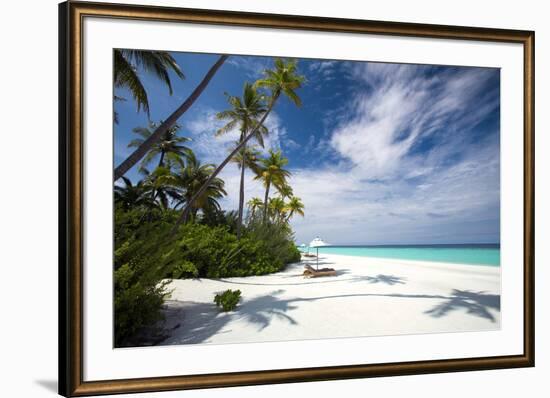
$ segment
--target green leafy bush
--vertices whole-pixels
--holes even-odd
[[[211,226],[195,224],[186,224],[179,228],[173,255],[175,264],[176,274],[167,275],[173,277],[196,277],[219,278],[223,277],[261,275],[281,271],[287,263],[299,261],[300,255],[293,242],[287,237],[286,233],[277,233],[275,227],[271,227],[260,234],[253,231],[246,231],[239,241],[227,226]],[[186,272],[178,271],[184,267]]]
[[[196,267],[192,262],[187,260],[183,260],[182,262],[174,266],[173,270],[170,276],[175,279],[194,278],[198,277],[199,275],[198,269]]]
[[[160,215],[150,214],[152,221],[154,216],[155,220],[148,223],[138,222],[144,215],[139,211],[124,212],[120,209],[116,209],[114,268],[114,297],[115,345],[119,347],[131,345],[132,339],[142,328],[153,324],[162,318],[160,310],[166,295],[166,283],[161,280],[171,271],[176,263],[172,256],[173,252],[167,243],[166,237],[169,231],[170,224],[165,222]]]
[[[222,310],[226,312],[231,311],[235,309],[240,299],[241,295],[241,290],[234,290],[228,289],[222,293],[215,296],[214,301],[218,307],[222,306]]]
[[[239,276],[261,275],[281,271],[288,263],[300,261],[300,254],[293,242],[291,231],[286,225],[269,224],[265,225],[258,222],[248,222],[240,241],[232,231],[234,226],[222,223],[216,226],[191,223],[181,225],[175,236],[171,237],[170,232],[178,216],[178,212],[171,210],[134,208],[127,210],[119,206],[115,210],[115,267],[114,271],[115,291],[115,346],[128,346],[140,329],[151,325],[161,319],[161,307],[167,294],[165,278],[194,278],[198,277],[217,278]],[[232,217],[227,216],[228,223],[232,224]]]
[[[261,243],[263,249],[270,257],[278,259],[285,265],[291,263],[300,261],[301,255],[294,242],[292,231],[287,224],[268,223],[264,223],[259,219],[252,219],[248,221],[247,232],[247,238]]]

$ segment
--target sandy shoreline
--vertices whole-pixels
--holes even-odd
[[[301,276],[306,262],[315,267],[315,259],[303,259],[302,263],[289,265],[284,272],[259,277],[188,280],[173,280],[168,287],[172,292],[167,305],[166,331],[170,336],[160,344],[219,343],[235,343],[405,334],[447,332],[496,330],[500,329],[500,267],[459,265],[453,264],[320,254],[319,267],[334,267],[338,273],[335,277],[306,279]],[[213,302],[214,294],[227,289],[241,289],[242,301],[234,312],[226,313],[220,312]]]

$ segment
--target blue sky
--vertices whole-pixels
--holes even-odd
[[[318,235],[332,244],[497,243],[500,239],[500,70],[488,68],[460,67],[300,59],[297,66],[308,82],[298,92],[304,104],[300,109],[285,99],[280,100],[266,122],[270,132],[264,151],[280,148],[289,159],[290,181],[295,193],[304,202],[306,217],[291,220],[297,242],[308,242]],[[213,133],[222,125],[214,116],[228,106],[224,94],[241,95],[244,82],[260,79],[263,70],[274,63],[271,57],[231,56],[220,69],[200,98],[180,120],[180,135],[193,139],[189,145],[203,162],[220,163],[237,137],[237,131],[216,139]],[[147,74],[140,74],[148,92],[152,121],[163,120],[182,102],[199,82],[218,56],[205,54],[172,53],[186,75],[185,81],[172,76],[174,94],[170,97],[165,86]],[[126,145],[136,136],[130,131],[137,126],[147,126],[148,120],[146,113],[137,113],[135,104],[128,92],[118,91],[127,101],[114,103],[120,122],[115,127],[115,165],[132,152]],[[235,165],[229,164],[220,175],[226,182],[228,197],[221,202],[224,209],[237,208],[239,172]],[[248,172],[246,182],[246,202],[253,196],[263,197],[263,188]],[[139,177],[135,168],[128,173],[133,180]]]

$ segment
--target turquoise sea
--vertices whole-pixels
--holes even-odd
[[[447,245],[391,245],[369,246],[325,246],[319,248],[319,254],[331,254],[396,259],[429,261],[476,265],[500,266],[500,244],[449,244]],[[315,253],[317,248],[310,248],[309,251]],[[302,251],[307,251],[307,248],[298,248]]]

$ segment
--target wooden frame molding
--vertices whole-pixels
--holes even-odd
[[[59,196],[59,393],[65,396],[76,396],[265,384],[447,372],[534,366],[535,347],[534,310],[534,106],[534,31],[525,31],[433,25],[295,16],[129,5],[74,2],[70,1],[59,5]],[[516,43],[523,45],[524,51],[524,284],[524,348],[523,355],[346,366],[278,370],[117,380],[83,381],[83,348],[82,311],[83,262],[82,255],[83,242],[82,207],[83,200],[82,125],[82,55],[82,24],[85,17],[99,17],[135,20],[174,21],[192,23],[341,32]]]

